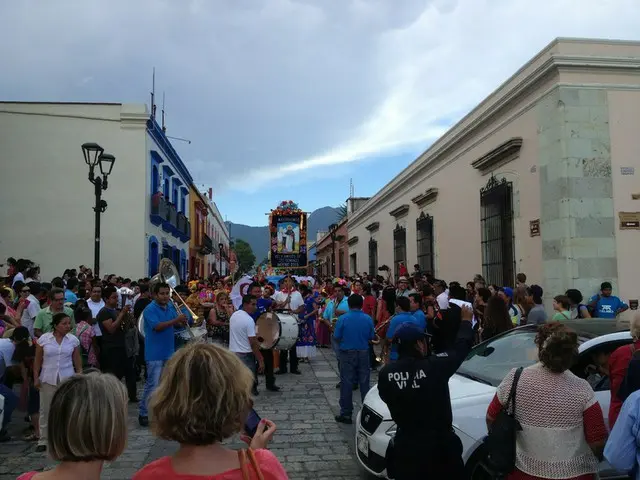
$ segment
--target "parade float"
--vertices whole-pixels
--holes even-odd
[[[269,217],[270,241],[269,261],[270,273],[275,274],[288,272],[292,270],[302,269],[306,270],[307,266],[307,213],[302,211],[297,204],[291,200],[281,201],[276,208],[271,210]]]

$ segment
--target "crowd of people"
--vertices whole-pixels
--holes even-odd
[[[99,280],[84,265],[44,283],[34,262],[9,259],[9,270],[0,285],[0,365],[4,411],[0,441],[9,440],[7,428],[16,407],[27,412],[30,424],[23,437],[61,462],[55,470],[75,475],[100,471],[103,462],[115,459],[125,446],[127,402],[138,404],[140,426],[151,426],[156,436],[180,442],[178,454],[146,465],[134,478],[216,475],[230,470],[237,473],[220,478],[288,478],[278,460],[265,449],[277,427],[265,419],[251,438],[243,436],[251,448],[236,453],[221,445],[224,440],[241,432],[263,374],[267,391],[279,391],[275,375],[300,374],[299,362],[312,362],[320,347],[334,350],[340,374],[340,410],[336,422],[353,423],[353,392],[359,390],[363,400],[369,390],[371,373],[381,367],[379,391],[399,426],[395,442],[403,446],[396,478],[410,478],[427,463],[434,476],[462,466],[457,437],[452,432],[447,382],[474,343],[486,341],[519,325],[540,324],[538,343],[540,363],[521,372],[518,396],[553,401],[552,391],[583,392],[555,407],[559,424],[550,426],[552,433],[570,429],[573,436],[562,441],[576,441],[584,427],[581,445],[568,454],[567,475],[553,478],[591,478],[608,434],[592,389],[571,376],[569,352],[577,350],[577,337],[562,321],[594,317],[614,319],[629,307],[612,293],[611,284],[604,282],[585,304],[582,293],[573,289],[553,298],[553,313],[545,311],[542,287],[528,284],[525,274],[518,274],[515,288],[488,284],[480,275],[464,284],[437,279],[416,267],[412,275],[405,271],[396,279],[363,273],[350,278],[315,277],[299,281],[289,273],[274,281],[260,272],[242,288],[236,305],[232,302],[233,283],[229,278],[194,279],[173,289],[161,280],[123,278],[110,274]],[[637,414],[628,406],[639,404],[640,358],[627,345],[625,351],[615,352],[606,360],[617,366],[611,370],[612,396],[623,390],[628,398],[611,405],[624,419],[617,422],[632,430]],[[283,351],[266,344],[256,330],[256,321],[267,312],[287,311],[297,317],[298,336],[294,346]],[[540,459],[541,452],[522,444],[521,458],[533,458],[532,463],[517,463],[510,478],[543,478],[557,466]],[[418,405],[429,405],[437,427],[439,447],[415,439],[430,437],[408,426]],[[514,371],[505,378],[486,414],[489,426],[503,408],[516,375]],[[522,414],[523,435],[538,435],[540,408]],[[100,397],[102,408],[82,411],[83,431],[70,424],[87,398]],[[412,372],[413,388],[404,390],[401,382],[388,382],[387,378],[402,378],[407,367]],[[199,343],[182,334],[199,325],[207,332]],[[636,346],[640,347],[640,319],[631,327]],[[30,472],[21,478],[47,479],[49,474]],[[141,399],[137,394],[137,381],[145,378]],[[615,430],[611,438],[622,443],[624,435]],[[628,367],[637,356],[639,368]],[[179,296],[189,308],[180,308]],[[609,449],[612,464],[617,453]]]

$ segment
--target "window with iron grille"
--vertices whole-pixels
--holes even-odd
[[[399,269],[400,263],[404,263],[406,267],[406,230],[404,227],[398,226],[394,229],[393,235],[394,243],[394,271],[396,280],[399,276]]]
[[[416,222],[417,232],[417,262],[420,267],[421,272],[429,272],[434,275],[434,243],[433,220],[433,216],[425,215],[423,211]]]
[[[368,247],[369,259],[369,270],[368,272],[371,277],[377,275],[378,267],[378,252],[377,243],[374,239],[370,239]]]
[[[357,275],[357,255],[358,254],[354,253],[350,255],[350,268],[349,275],[353,276]]]
[[[488,284],[494,284],[500,286],[513,286],[515,278],[515,263],[513,217],[513,203],[512,182],[507,182],[505,178],[499,181],[492,176],[485,187],[481,188],[481,229],[482,235],[481,239],[483,270],[483,274]]]

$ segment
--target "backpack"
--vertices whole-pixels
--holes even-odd
[[[516,439],[517,433],[523,429],[515,416],[516,408],[516,393],[517,385],[524,367],[520,367],[515,372],[509,395],[505,404],[496,417],[484,442],[485,447],[487,452],[486,463],[490,470],[497,475],[506,475],[512,472],[515,467],[516,451]]]

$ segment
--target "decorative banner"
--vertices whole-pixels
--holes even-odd
[[[270,265],[274,268],[307,268],[307,214],[301,211],[295,203],[291,201],[283,201],[276,209],[272,210],[269,217],[270,235]]]

